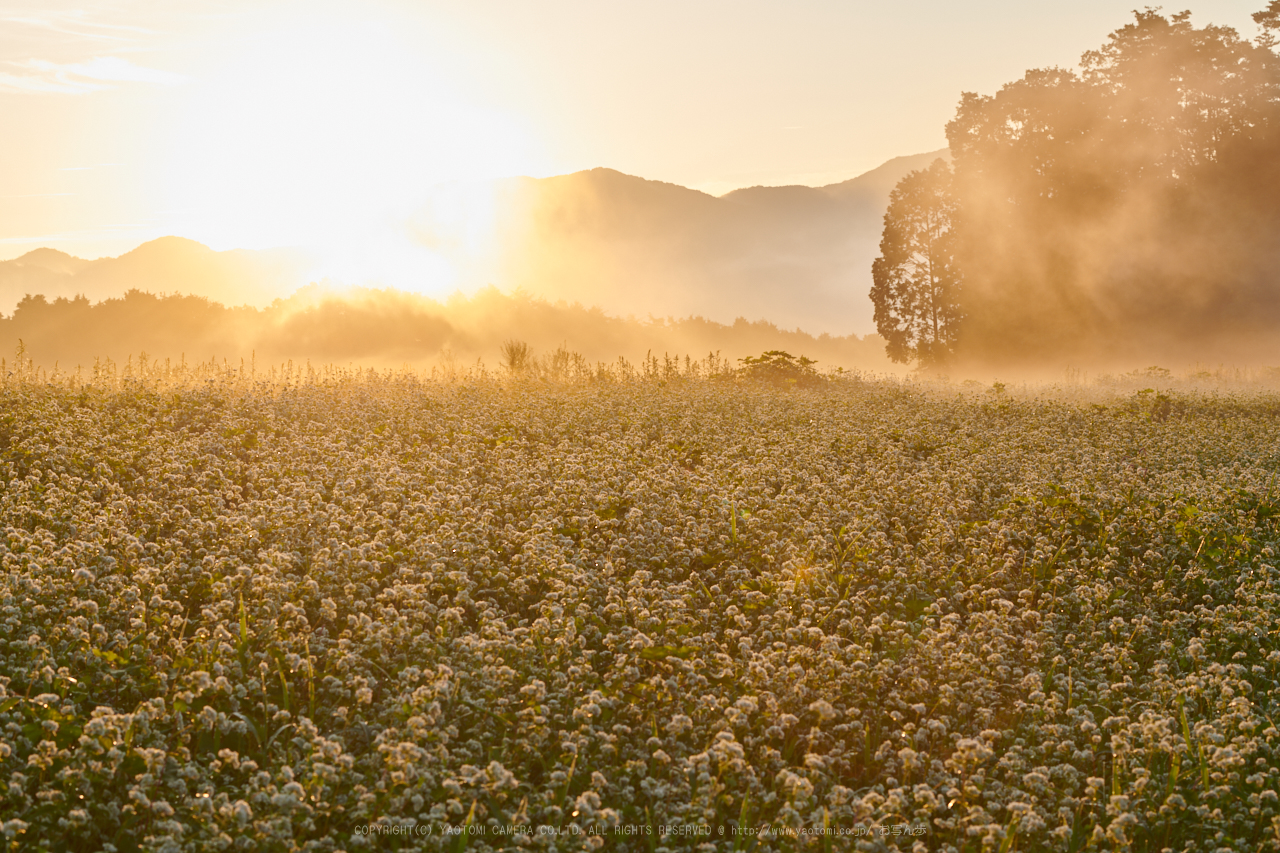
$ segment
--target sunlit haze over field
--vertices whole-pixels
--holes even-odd
[[[0,0],[0,853],[280,851],[909,853],[1280,853],[1280,0],[1199,0],[1189,12],[1111,0],[876,3],[859,0]]]
[[[372,2],[4,2],[0,3],[0,260],[46,246],[87,258],[123,253],[146,241],[172,233],[223,250],[304,247],[318,263],[313,276],[443,294],[463,283],[455,263],[414,235],[407,224],[439,183],[464,182],[431,200],[431,215],[477,254],[493,228],[492,179],[520,175],[544,177],[602,166],[719,195],[746,185],[835,184],[897,156],[937,150],[962,90],[992,91],[1030,66],[1069,65],[1128,15],[1129,4],[1115,0],[1077,4],[810,3]],[[1197,3],[1195,21],[1226,24],[1252,34],[1249,2]]]

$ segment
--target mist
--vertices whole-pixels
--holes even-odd
[[[727,325],[696,317],[637,320],[566,302],[554,303],[525,294],[507,295],[493,288],[440,301],[395,290],[353,289],[335,291],[314,284],[261,310],[250,306],[228,307],[204,297],[177,295],[160,296],[136,290],[95,303],[84,297],[48,299],[42,296],[25,296],[11,316],[0,319],[0,345],[6,355],[19,353],[45,369],[86,375],[110,362],[120,366],[144,356],[149,360],[194,363],[215,360],[264,366],[286,362],[426,370],[443,365],[463,369],[500,371],[503,345],[510,340],[525,343],[535,361],[558,355],[582,365],[615,364],[620,358],[635,366],[648,357],[689,356],[696,360],[715,353],[729,363],[773,349],[817,360],[817,368],[891,372],[894,368],[884,356],[883,341],[876,336],[830,336],[782,329],[770,322],[739,319]]]
[[[160,293],[180,293],[204,297],[226,304],[266,307],[275,299],[287,297],[308,283],[316,260],[298,249],[216,251],[193,240],[170,236],[150,241],[117,257],[86,259],[49,248],[40,248],[8,261],[0,261],[0,312],[12,312],[25,295],[41,295],[48,299],[84,297],[92,302],[121,297],[129,290],[137,289]]]
[[[717,197],[681,186],[648,180],[603,168],[545,179],[523,178],[436,187],[410,222],[409,230],[418,243],[447,258],[457,273],[457,286],[469,291],[490,283],[554,301],[580,302],[620,316],[701,316],[725,324],[742,317],[833,335],[864,334],[874,329],[867,292],[884,209],[890,190],[900,177],[946,152],[899,157],[850,181],[821,187],[795,186],[745,188]]]
[[[966,93],[947,131],[954,169],[956,260],[963,273],[963,314],[954,361],[972,370],[1068,366],[1100,369],[1118,365],[1206,363],[1275,363],[1280,357],[1280,118],[1280,61],[1267,34],[1249,42],[1228,28],[1194,28],[1185,13],[1167,17],[1148,9],[1082,59],[1080,70],[1038,69],[989,97]],[[1275,15],[1259,14],[1259,24],[1275,29]]]

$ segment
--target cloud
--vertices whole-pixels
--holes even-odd
[[[84,38],[124,41],[128,40],[126,36],[110,34],[113,32],[147,35],[153,34],[153,30],[143,27],[124,24],[109,24],[89,19],[85,10],[74,10],[52,11],[44,10],[36,16],[19,15],[0,15],[0,23]]]
[[[109,56],[94,58],[84,62],[61,64],[38,59],[8,64],[18,69],[17,73],[0,71],[0,90],[37,93],[84,94],[110,89],[121,83],[141,83],[157,85],[174,86],[184,83],[188,78],[176,73],[136,65],[120,57]]]

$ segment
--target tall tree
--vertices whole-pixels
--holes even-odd
[[[1280,285],[1275,276],[1280,206],[1280,60],[1274,49],[1280,24],[1280,0],[1253,17],[1264,33],[1251,43],[1226,26],[1194,27],[1187,12],[1168,16],[1148,8],[1081,59],[1079,70],[1035,69],[990,97],[966,92],[947,131],[954,167],[952,192],[963,226],[954,257],[965,278],[963,356],[992,362],[1130,359],[1142,351],[1157,359],[1182,354],[1203,357],[1207,349],[1249,333],[1270,334],[1280,320]]]
[[[921,367],[932,367],[943,363],[954,352],[961,316],[959,297],[961,278],[955,259],[955,202],[951,191],[952,173],[948,162],[938,159],[925,170],[910,172],[893,190],[885,217],[880,256],[872,263],[873,285],[870,295],[875,308],[875,321],[880,335],[886,339],[886,354],[897,363],[916,360]]]

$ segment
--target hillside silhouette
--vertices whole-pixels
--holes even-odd
[[[137,290],[95,303],[84,297],[47,299],[43,296],[25,296],[11,316],[0,320],[0,352],[9,357],[19,350],[42,367],[72,373],[109,360],[121,364],[144,353],[154,361],[256,360],[263,364],[284,362],[426,368],[441,363],[485,363],[491,370],[499,367],[503,342],[513,340],[527,342],[535,358],[559,351],[576,353],[589,363],[643,360],[649,353],[702,356],[715,352],[732,361],[774,349],[818,360],[818,367],[886,371],[891,369],[879,337],[814,335],[782,329],[767,321],[717,323],[698,317],[644,321],[607,315],[603,310],[485,288],[470,297],[458,294],[443,302],[399,291],[362,289],[337,292],[314,284],[265,308],[229,307],[203,297],[178,295],[159,296]]]
[[[821,187],[792,186],[743,188],[718,197],[680,186],[648,180],[603,168],[542,179],[518,177],[477,184],[447,184],[434,188],[407,226],[414,240],[444,255],[458,271],[457,287],[470,293],[490,284],[544,299],[596,306],[613,316],[700,316],[725,324],[744,317],[817,333],[845,334],[872,329],[868,274],[888,196],[898,179],[946,151],[896,158],[852,180]],[[190,239],[164,236],[118,257],[88,260],[43,248],[0,264],[0,312],[12,312],[25,295],[43,295],[48,300],[84,296],[92,303],[121,298],[128,290],[201,296],[222,304],[264,307],[308,284],[314,259],[289,249],[216,251]]]
[[[288,296],[307,282],[310,261],[300,251],[285,249],[216,251],[193,240],[170,236],[150,241],[119,257],[84,260],[50,248],[37,249],[13,260],[0,261],[0,311],[11,312],[25,295],[42,295],[49,298],[84,296],[94,302],[124,295],[131,288],[157,293],[181,293],[202,296],[230,305],[268,305],[274,299]]]
[[[602,168],[549,178],[511,178],[480,184],[438,186],[411,223],[416,240],[448,256],[469,283],[493,282],[549,299],[596,305],[613,314],[701,316],[728,323],[736,317],[766,318],[778,325],[834,334],[873,328],[871,304],[866,296],[887,198],[897,179],[947,153],[943,151],[897,158],[855,179],[823,187],[790,186],[745,188],[717,197],[673,184],[647,180]],[[484,205],[492,223],[492,241],[477,241],[455,222],[457,209],[469,205]]]

